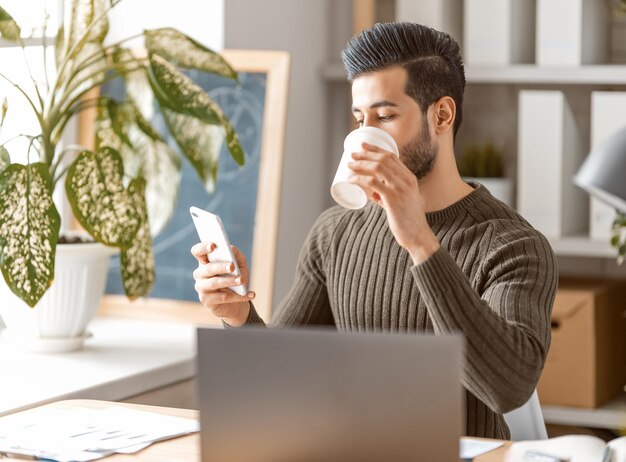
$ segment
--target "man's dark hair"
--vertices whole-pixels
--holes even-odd
[[[464,68],[458,44],[450,35],[419,24],[402,22],[400,23],[379,23],[353,37],[342,51],[342,59],[350,82],[362,75],[394,66],[403,67],[408,73],[408,82],[405,92],[416,101],[425,115],[430,105],[442,97],[449,96],[456,102],[456,115],[453,128],[455,136],[462,121],[462,106],[465,83]]]

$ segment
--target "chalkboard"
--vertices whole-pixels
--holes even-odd
[[[214,193],[207,193],[196,173],[188,161],[184,158],[177,206],[171,221],[154,240],[154,246],[156,280],[151,297],[185,300],[197,300],[192,273],[198,264],[188,250],[199,240],[189,215],[189,207],[194,205],[216,214],[221,217],[232,243],[240,249],[251,263],[259,168],[263,111],[265,94],[266,76],[258,73],[240,73],[240,87],[232,80],[199,71],[191,71],[186,74],[206,91],[223,109],[238,133],[245,153],[246,161],[244,167],[239,167],[233,160],[224,143],[218,162],[219,167],[217,184]],[[118,255],[111,259],[106,293],[123,293]],[[152,121],[154,126],[166,139],[173,149],[177,149],[174,139],[168,134],[162,114],[157,111]],[[111,96],[114,85],[110,85],[101,91]]]
[[[213,193],[207,193],[196,173],[187,160],[183,160],[182,175],[177,206],[172,220],[154,240],[156,279],[150,297],[194,301],[198,300],[192,275],[197,263],[189,250],[199,240],[189,215],[189,207],[194,205],[217,214],[221,217],[232,243],[246,255],[252,274],[251,288],[258,294],[255,304],[264,317],[268,317],[271,310],[282,158],[289,58],[285,52],[229,50],[222,53],[239,73],[240,85],[229,79],[195,70],[187,71],[188,75],[208,93],[222,108],[237,131],[246,156],[246,163],[242,168],[235,163],[224,145],[220,154],[217,182]],[[118,258],[112,256],[106,290],[107,294],[123,294]],[[157,108],[152,122],[173,148],[177,149],[175,142],[166,129],[165,123]],[[122,99],[123,86],[114,82],[101,89],[102,93]]]

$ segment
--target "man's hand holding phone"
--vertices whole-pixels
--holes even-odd
[[[235,246],[231,246],[225,230],[219,217],[211,213],[195,207],[191,207],[190,212],[201,242],[192,247],[191,252],[198,261],[199,265],[193,274],[195,282],[195,289],[198,293],[200,302],[212,311],[214,315],[221,318],[230,325],[237,327],[243,325],[248,318],[250,310],[250,302],[255,296],[254,292],[248,292],[249,270],[245,257]]]

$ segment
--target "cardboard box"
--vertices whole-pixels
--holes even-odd
[[[545,367],[538,385],[538,393],[541,403],[545,404],[591,408],[600,406],[623,392],[626,381],[626,282],[569,280],[561,281],[556,297],[552,315],[552,340]]]
[[[519,94],[517,203],[519,212],[536,228],[549,237],[558,238],[564,236],[588,233],[589,196],[573,184],[572,178],[580,166],[587,151],[584,145],[570,106],[563,92],[550,90],[521,90]]]

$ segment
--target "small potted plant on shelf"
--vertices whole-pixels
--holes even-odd
[[[510,206],[513,207],[513,192],[512,181],[504,176],[504,165],[502,152],[494,146],[493,142],[488,142],[482,145],[470,145],[465,148],[462,155],[457,160],[457,165],[461,176],[466,180],[481,183],[498,199]]]
[[[618,252],[617,261],[619,265],[622,265],[626,256],[626,213],[618,211],[616,211],[616,215],[612,225],[612,230],[610,243]]]
[[[217,161],[223,140],[237,164],[244,165],[244,156],[237,135],[219,106],[180,69],[193,68],[237,80],[237,73],[219,55],[175,29],[165,28],[143,31],[146,53],[139,56],[123,46],[132,37],[104,46],[108,29],[107,12],[120,1],[102,0],[68,0],[65,6],[67,19],[59,31],[55,42],[56,72],[42,83],[32,78],[32,88],[24,88],[0,73],[27,102],[38,122],[38,133],[29,136],[28,161],[22,164],[12,161],[10,144],[0,145],[0,283],[0,314],[5,325],[3,336],[25,344],[29,349],[62,350],[81,348],[87,324],[94,316],[104,289],[109,254],[120,251],[123,287],[130,300],[147,295],[154,281],[152,238],[166,223],[175,208],[182,156],[186,157],[209,191],[213,188],[217,172]],[[70,119],[89,107],[97,111],[95,150],[71,144],[63,146],[63,136]],[[61,220],[52,195],[57,188],[65,192],[75,219],[85,231],[88,242],[80,244],[61,243],[72,236],[61,236]],[[0,38],[15,42],[24,48],[19,25],[8,12],[0,6]],[[174,151],[150,123],[155,99],[171,133],[180,150]],[[126,98],[120,102],[97,92],[98,87],[114,79],[121,79],[125,87]],[[4,101],[0,109],[0,123],[11,118],[11,108]]]

